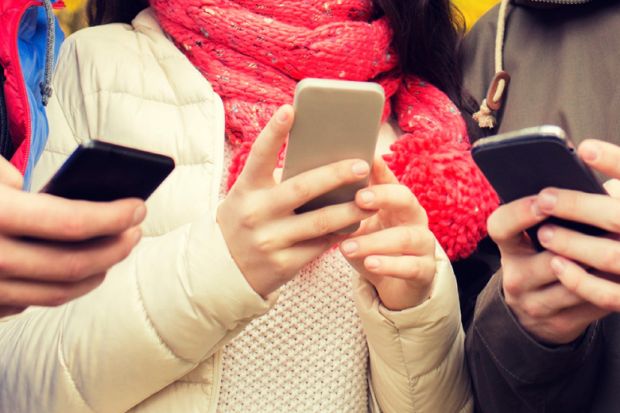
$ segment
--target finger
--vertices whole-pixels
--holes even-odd
[[[520,199],[501,206],[492,213],[487,222],[489,236],[498,244],[503,254],[529,251],[533,251],[529,242],[525,242],[523,231],[543,221],[547,216],[542,213],[538,208],[536,202],[536,197],[534,196]]]
[[[119,236],[77,243],[40,243],[24,240],[4,239],[0,241],[0,278],[19,278],[39,281],[54,282],[75,282],[106,271],[112,266],[127,257],[130,252],[140,239],[141,233],[140,228],[135,228]]]
[[[289,133],[293,123],[294,113],[292,106],[288,105],[284,105],[278,109],[264,129],[253,144],[245,166],[237,182],[241,184],[250,183],[254,186],[257,185],[273,185],[273,172],[276,167],[279,157],[279,153]]]
[[[606,316],[609,312],[593,305],[589,303],[585,303],[567,309],[553,316],[550,323],[554,331],[567,338],[562,341],[553,344],[568,344],[574,341],[581,336],[592,323]]]
[[[275,183],[278,184],[282,182],[283,170],[282,168],[275,168],[273,172],[273,178]]]
[[[292,215],[284,218],[276,222],[272,227],[268,228],[265,237],[268,244],[273,243],[275,248],[285,248],[292,245],[309,240],[332,234],[338,231],[358,223],[372,215],[374,211],[367,211],[359,209],[353,202],[344,204],[334,205],[297,215]],[[273,247],[269,247],[266,249],[273,249]]]
[[[341,244],[341,250],[343,254],[349,258],[354,258],[363,257],[371,255],[395,255],[399,254],[408,255],[415,255],[419,256],[433,253],[435,248],[435,239],[432,233],[424,227],[404,226],[393,227],[366,235],[357,237],[347,240]]]
[[[360,208],[386,211],[390,213],[390,219],[394,225],[414,224],[426,226],[428,222],[426,213],[416,198],[408,187],[398,184],[384,184],[373,186],[359,191],[356,196],[356,203]]]
[[[22,307],[26,307],[31,305],[42,306],[58,306],[66,303],[89,292],[101,284],[104,280],[105,274],[100,274],[80,281],[75,283],[44,283],[25,280],[8,279],[0,280],[0,304],[5,306]]]
[[[604,272],[620,274],[620,243],[616,240],[603,237],[588,236],[559,226],[549,225],[545,225],[538,232],[540,241],[546,249],[571,260],[583,264],[587,267],[592,267]]]
[[[281,251],[277,260],[279,262],[281,262],[284,269],[293,268],[301,268],[318,258],[327,251],[334,245],[334,236],[328,235],[322,237],[313,239],[308,241],[304,241]]]
[[[368,164],[360,160],[345,160],[317,168],[300,174],[291,178],[272,188],[268,197],[269,202],[272,204],[275,213],[288,213],[314,199],[321,195],[347,184],[357,182],[368,176],[369,170]]]
[[[388,184],[396,184],[400,183],[385,161],[382,156],[376,156],[372,167],[371,176],[371,182],[373,185]]]
[[[419,257],[407,255],[399,256],[392,256],[372,255],[364,259],[364,266],[366,270],[373,274],[385,276],[424,283],[430,281],[436,272],[436,265],[435,260],[427,256]]]
[[[7,160],[0,156],[0,184],[6,185],[12,188],[17,189],[21,189],[23,186],[23,178],[19,171],[9,162]]]
[[[610,143],[598,140],[589,139],[583,141],[578,148],[578,153],[585,162],[600,172],[612,178],[620,178],[620,147]]]
[[[45,194],[24,193],[20,191],[11,190],[0,194],[0,233],[12,236],[21,236],[61,241],[78,241],[98,237],[118,234],[142,222],[146,215],[146,209],[142,200],[130,199],[103,203],[69,200]]]
[[[610,195],[611,196],[615,198],[620,198],[620,180],[616,179],[611,179],[604,183],[604,186],[606,190]]]
[[[532,291],[526,294],[521,297],[522,304],[519,306],[529,317],[536,318],[544,318],[552,316],[568,309],[584,303],[585,301],[580,297],[568,290],[565,286],[560,283],[556,282],[544,288]]]
[[[557,189],[558,188],[547,188],[540,193],[535,202],[543,213],[568,220],[588,224],[616,233],[620,233],[620,214],[616,211],[620,211],[620,200],[606,195],[589,194],[577,191]]]
[[[0,306],[0,318],[2,318],[22,313],[27,307],[4,306]]]
[[[591,274],[586,271],[580,266],[566,259],[559,257],[555,257],[551,263],[558,278],[563,285],[570,291],[602,310],[616,312],[620,311],[620,284],[605,279]]]
[[[546,251],[541,253],[518,256],[513,257],[509,260],[502,259],[503,275],[503,286],[506,296],[520,296],[527,293],[538,290],[557,282],[557,277],[551,267],[551,259],[555,256],[550,252]]]

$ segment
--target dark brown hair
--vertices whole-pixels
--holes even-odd
[[[394,32],[393,46],[398,54],[402,71],[406,74],[414,74],[428,81],[439,88],[451,98],[455,103],[460,104],[461,92],[461,75],[458,54],[461,39],[464,32],[464,20],[459,11],[452,5],[450,0],[374,0],[380,12],[386,15]]]
[[[461,96],[461,75],[459,69],[457,54],[458,45],[463,32],[462,16],[454,9],[449,0],[373,0],[377,8],[377,15],[386,15],[394,31],[394,45],[401,63],[401,69],[404,73],[417,75],[437,86],[458,104]],[[90,25],[98,25],[119,22],[129,23],[140,11],[148,6],[148,0],[90,0],[86,9]]]
[[[93,26],[112,23],[130,23],[139,12],[149,6],[148,0],[89,0],[86,9],[89,25]]]

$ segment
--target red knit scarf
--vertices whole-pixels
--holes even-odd
[[[391,148],[392,154],[386,157],[389,165],[401,182],[412,190],[428,213],[430,227],[451,259],[464,258],[473,252],[479,240],[486,235],[486,219],[498,204],[497,197],[472,161],[464,122],[454,104],[438,89],[415,77],[402,78],[396,71],[397,57],[390,48],[392,33],[385,19],[372,20],[372,0],[150,0],[164,30],[210,82],[224,102],[226,117],[226,135],[234,149],[228,185],[234,183],[244,165],[252,143],[277,108],[284,103],[292,103],[296,82],[307,77],[330,78],[378,82],[384,87],[387,97],[385,118],[394,113],[402,130],[406,132]]]

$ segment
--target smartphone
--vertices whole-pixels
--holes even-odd
[[[99,141],[90,141],[80,144],[41,191],[50,194],[69,199],[106,202],[126,198],[139,198],[145,200],[149,197],[173,170],[175,166],[174,160],[167,156]]]
[[[528,196],[537,194],[546,187],[553,187],[595,194],[608,194],[592,171],[576,154],[573,146],[562,129],[556,126],[541,126],[481,139],[472,146],[472,155],[474,160],[498,194],[502,202],[507,203]],[[605,234],[604,230],[589,225],[565,220],[550,216],[546,221],[527,230],[527,232],[537,250],[544,250],[537,238],[537,229],[546,223],[551,223],[590,235],[598,236]]]
[[[284,164],[283,181],[301,173],[325,165],[347,159],[362,159],[372,166],[385,102],[384,89],[377,83],[307,78],[298,83],[294,101],[295,113],[295,120],[290,134]],[[368,178],[355,183],[346,185],[324,194],[297,209],[297,214],[318,209],[330,205],[353,201],[358,190],[368,185]],[[338,232],[354,232],[359,225]]]

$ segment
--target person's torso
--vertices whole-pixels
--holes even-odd
[[[543,124],[558,125],[565,129],[571,139],[577,144],[587,138],[603,139],[615,143],[620,143],[620,90],[615,86],[617,69],[620,59],[618,52],[620,44],[620,1],[596,1],[589,5],[560,7],[546,10],[509,6],[505,40],[503,49],[504,67],[511,77],[511,82],[505,97],[503,107],[498,116],[499,128],[495,131],[500,133]],[[465,75],[465,88],[479,102],[486,93],[494,74],[494,46],[497,23],[497,9],[481,20],[468,37],[464,62]]]
[[[511,82],[498,118],[499,129],[491,131],[474,130],[472,137],[512,131],[527,127],[549,124],[561,126],[576,145],[588,138],[600,139],[620,145],[620,91],[616,86],[616,76],[620,62],[620,2],[610,0],[579,6],[568,6],[545,10],[509,6],[504,47],[504,67],[511,77]],[[479,103],[486,94],[494,74],[494,45],[497,26],[497,8],[484,17],[466,39],[464,58],[465,88]],[[615,314],[604,319],[601,325],[604,336],[604,352],[600,378],[590,413],[618,412],[620,404],[620,393],[616,390],[620,380],[620,317]]]
[[[101,26],[78,33],[67,53],[77,53],[84,76],[76,81],[67,80],[57,92],[75,130],[71,131],[79,140],[90,137],[174,156],[177,166],[173,173],[148,201],[149,215],[142,229],[146,238],[163,235],[216,210],[222,181],[222,170],[227,167],[224,157],[224,116],[222,102],[205,79],[162,33],[152,15],[144,11],[137,19],[135,29],[122,25]],[[367,411],[367,354],[366,343],[352,299],[350,267],[333,252],[304,269],[302,277],[285,288],[275,309],[254,323],[226,349],[226,358],[221,351],[199,365],[192,371],[133,408],[131,412],[214,412],[219,401],[221,411],[242,411],[255,400],[263,400],[264,404],[254,404],[254,411]],[[47,144],[47,152],[70,153],[77,143],[69,137]],[[252,388],[235,388],[238,381],[255,384]],[[41,186],[48,177],[38,173],[36,186]],[[53,168],[41,164],[40,169],[52,172]],[[222,388],[222,369],[228,372]],[[265,377],[275,378],[269,387]]]

